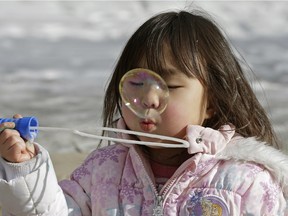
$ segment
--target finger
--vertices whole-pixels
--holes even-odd
[[[27,152],[25,148],[24,149],[22,148],[23,144],[20,140],[20,142],[17,142],[10,146],[10,148],[5,151],[4,150],[4,155],[1,156],[6,159],[6,160],[14,163],[18,163],[24,161],[20,158],[22,158],[24,154],[25,156],[25,152]]]
[[[27,143],[24,143],[23,140],[19,140],[15,139],[15,142],[6,153],[6,157],[5,159],[11,162],[18,163],[23,162],[29,160],[35,156],[35,149],[33,144],[30,145],[30,148],[27,147]],[[17,142],[18,141],[20,142]]]
[[[20,154],[18,153],[26,149],[26,146],[23,139],[19,136],[9,136],[0,146],[0,152],[1,156],[11,162],[14,162],[14,159],[13,159],[15,155]]]
[[[30,158],[34,157],[35,155],[35,150],[36,152],[34,144],[30,141],[27,141],[26,144],[26,149],[29,154]]]
[[[18,114],[16,114],[12,117],[15,118],[22,118],[22,115]]]
[[[6,129],[11,129],[15,128],[15,123],[13,122],[6,122],[1,124],[0,125],[0,132],[1,132]]]
[[[20,138],[20,133],[16,130],[8,129],[6,129],[2,131],[0,135],[0,144],[4,144],[8,138],[12,136],[16,136]]]
[[[14,153],[9,155],[9,156],[11,159],[9,160],[13,160],[14,163],[19,163],[29,160],[35,156],[35,154],[27,150],[23,150],[19,151],[13,152]]]
[[[6,149],[9,150],[15,147],[17,147],[21,149],[25,149],[26,147],[26,145],[23,139],[19,136],[10,136],[9,139],[8,137],[4,143]],[[17,146],[14,146],[15,145]]]

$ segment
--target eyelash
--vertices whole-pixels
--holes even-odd
[[[183,87],[184,86],[168,86],[169,89],[175,89]]]
[[[130,81],[130,83],[129,81],[130,85],[137,86],[142,86],[144,84],[142,82],[138,82]]]

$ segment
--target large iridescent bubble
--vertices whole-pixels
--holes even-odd
[[[140,68],[136,68],[129,71],[123,76],[120,82],[119,87],[120,94],[123,101],[126,106],[136,115],[141,118],[155,118],[161,114],[165,109],[167,105],[169,97],[169,90],[165,82],[159,75],[152,71],[147,69]]]

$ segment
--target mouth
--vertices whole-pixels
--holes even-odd
[[[155,129],[156,125],[156,122],[154,120],[150,119],[145,119],[141,121],[140,124],[141,129],[146,132],[150,132],[154,130],[152,129]]]

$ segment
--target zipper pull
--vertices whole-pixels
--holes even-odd
[[[153,216],[163,216],[163,200],[162,196],[158,195],[157,198],[155,206],[153,210]]]

